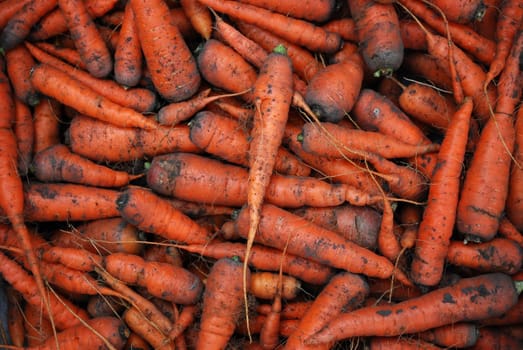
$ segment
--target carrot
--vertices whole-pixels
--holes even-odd
[[[198,55],[197,59],[198,67],[203,78],[212,85],[222,89],[236,93],[242,92],[251,88],[256,80],[257,74],[253,67],[236,52],[230,47],[215,39],[211,39],[206,41]],[[250,93],[241,96],[250,102],[252,97]]]
[[[17,1],[18,0],[6,0],[1,3],[0,8],[0,30],[4,30],[3,29],[10,19],[12,17],[26,5],[30,0]]]
[[[15,95],[21,100],[29,106],[33,106],[37,105],[39,101],[39,97],[37,92],[31,84],[29,80],[31,68],[36,64],[31,54],[24,45],[18,45],[5,54],[7,73],[14,90]]]
[[[292,254],[286,253],[283,257],[283,261],[281,265],[282,272],[295,277],[307,283],[318,285],[326,282],[331,275],[332,272],[330,268],[321,264],[308,260]],[[241,261],[245,261],[245,244],[240,242],[216,242],[212,241],[204,245],[190,245],[179,247],[185,251],[216,259],[237,257]],[[262,245],[254,244],[248,261],[248,264],[254,268],[265,271],[278,271],[280,268],[280,261],[282,258],[282,251]]]
[[[242,274],[242,263],[233,260],[228,258],[223,258],[214,263],[208,276],[204,293],[202,310],[200,324],[200,329],[197,342],[197,348],[214,349],[224,349],[233,333],[242,308],[242,291],[248,289],[249,285],[243,286],[244,281],[250,281],[248,269],[246,274],[247,280]]]
[[[193,0],[181,0],[180,4],[183,10],[189,19],[192,25],[197,32],[206,40],[210,39],[212,31],[212,18],[209,9],[197,1]]]
[[[247,202],[248,180],[248,171],[243,168],[194,154],[180,152],[156,156],[153,160],[147,174],[147,185],[159,194],[185,200],[210,204],[233,206],[238,207],[243,205]],[[347,187],[340,184],[331,184],[311,177],[285,176],[275,174],[271,178],[265,197],[266,201],[285,207],[298,207],[306,205],[321,207],[340,205],[347,199]],[[360,202],[364,205],[368,199],[362,197]]]
[[[393,266],[387,259],[359,246],[352,242],[348,241],[336,233],[325,229],[287,211],[270,204],[264,204],[262,212],[259,229],[255,237],[256,242],[276,248],[281,249],[287,244],[287,252],[299,256],[337,268],[341,268],[354,273],[360,273],[370,276],[379,276],[384,279],[392,274]],[[239,214],[235,222],[239,234],[244,238],[248,236],[249,219],[248,210],[244,208]],[[323,246],[321,250],[310,248],[319,244]],[[276,232],[278,237],[273,237]]]
[[[400,243],[403,248],[407,249],[412,248],[415,244],[417,234],[422,217],[422,208],[417,206],[412,205],[407,203],[403,203],[400,207],[398,213],[399,211],[398,220],[401,226],[404,230],[400,238]]]
[[[473,240],[491,240],[497,232],[501,216],[505,206],[508,193],[510,166],[515,143],[515,132],[513,114],[521,96],[521,89],[515,86],[515,79],[521,76],[519,65],[519,58],[523,48],[523,31],[520,31],[499,79],[498,88],[498,97],[493,114],[483,128],[465,178],[457,212],[457,229],[468,236]]]
[[[55,100],[45,97],[40,100],[39,104],[34,107],[33,115],[34,131],[34,136],[33,153],[35,154],[53,145],[60,143],[60,120],[62,111],[61,104]]]
[[[276,294],[273,301],[270,313],[266,315],[265,320],[260,331],[260,344],[262,349],[275,349],[279,345],[280,341],[280,333],[281,315],[282,303],[280,295]]]
[[[112,56],[106,44],[96,26],[92,18],[87,11],[87,8],[83,1],[68,1],[58,0],[58,4],[64,16],[69,31],[82,60],[86,66],[88,72],[96,78],[102,78],[107,76],[113,69],[113,61]]]
[[[523,340],[519,337],[513,335],[503,327],[481,327],[479,330],[479,336],[477,342],[469,349],[474,350],[499,349],[515,349],[520,348],[523,344]]]
[[[523,108],[520,106],[515,116],[515,125],[516,139],[514,149],[514,155],[515,161],[511,167],[509,187],[505,210],[507,218],[510,220],[519,231],[523,231],[523,219],[520,214],[523,209],[523,169],[521,166],[523,163]]]
[[[415,145],[409,144],[387,135],[381,133],[347,128],[333,123],[323,122],[320,129],[317,124],[309,123],[304,125],[300,138],[303,144],[304,150],[318,155],[341,158],[343,153],[349,157],[357,157],[361,159],[364,156],[365,152],[374,153],[386,158],[398,158],[409,157],[438,150],[440,145],[434,144],[419,144]],[[339,146],[332,143],[324,133],[325,129],[333,139],[339,141]]]
[[[285,349],[306,349],[310,348],[319,349],[327,349],[332,347],[333,343],[324,344],[317,347],[308,346],[303,343],[304,339],[320,330],[329,322],[337,317],[344,312],[349,312],[359,307],[359,306],[367,296],[370,288],[363,277],[347,272],[341,272],[333,276],[317,296],[313,302],[299,321],[297,328],[291,333],[286,342]]]
[[[110,218],[95,220],[72,226],[70,230],[63,229],[55,231],[50,238],[53,244],[59,247],[76,248],[82,249],[101,255],[106,255],[115,252],[121,252],[133,254],[138,254],[142,252],[143,248],[141,234],[138,229],[121,218]]]
[[[486,319],[480,322],[481,326],[503,326],[516,325],[520,324],[523,319],[523,298],[519,298],[517,304],[515,305],[506,312],[500,316]],[[517,276],[513,276],[514,281],[519,279],[514,278]]]
[[[287,51],[287,55],[291,61],[294,72],[296,72],[299,77],[307,82],[322,68],[321,64],[316,59],[311,52],[299,46],[277,36],[268,31],[251,24],[239,21],[236,22],[237,26],[241,33],[242,33],[248,38],[259,44],[266,52],[271,52],[277,45],[283,45]]]
[[[146,340],[136,333],[131,331],[131,332],[127,340],[123,349],[126,350],[149,350],[152,348]]]
[[[171,246],[157,245],[150,245],[144,249],[142,256],[144,260],[149,261],[153,261],[165,263],[168,263],[175,266],[182,267],[183,265],[183,259],[181,251],[177,248]]]
[[[440,282],[443,274],[445,259],[456,219],[456,209],[458,202],[460,179],[465,152],[469,125],[473,104],[472,100],[467,98],[454,115],[451,124],[447,130],[438,156],[438,160],[432,176],[428,197],[428,203],[425,209],[422,220],[419,225],[418,234],[415,249],[415,256],[411,266],[411,277],[416,283],[428,286],[433,286]]]
[[[83,348],[91,349],[100,348],[122,349],[129,335],[129,330],[121,320],[115,317],[101,317],[88,320],[83,324],[76,325],[68,328],[57,334],[56,337],[51,337],[43,343],[32,347],[23,348],[29,350],[38,350],[55,349],[58,345],[60,349],[65,350]]]
[[[413,298],[421,295],[422,293],[418,287],[412,286],[408,286],[404,284],[397,283],[390,278],[385,279],[368,279],[369,289],[369,295],[375,297],[380,299],[378,300],[388,301],[390,304],[390,301],[401,301]]]
[[[400,29],[401,35],[404,45],[406,49],[416,50],[422,52],[427,52],[427,42],[425,34],[423,30],[419,26],[416,22],[410,19],[400,19]]]
[[[419,338],[435,344],[439,346],[448,347],[466,348],[474,345],[478,339],[479,333],[478,325],[476,323],[464,322],[457,323],[444,326],[438,327],[419,333]]]
[[[32,0],[25,3],[23,7],[12,16],[7,23],[0,34],[0,47],[6,52],[21,44],[28,35],[32,26],[44,15],[54,9],[57,4],[57,0],[52,0],[40,1]]]
[[[43,342],[54,335],[53,330],[53,326],[50,320],[42,316],[42,310],[39,308],[26,303],[24,307],[24,323],[25,337],[27,346],[35,346]],[[14,340],[12,345],[15,345]],[[12,333],[10,337],[13,337]]]
[[[414,52],[407,51],[405,55],[402,67],[412,76],[423,79],[423,81],[428,81],[431,85],[435,85],[440,88],[445,90],[450,91],[452,87],[452,83],[448,68],[439,64],[437,58],[427,53],[414,51]]]
[[[390,4],[381,4],[366,0],[350,1],[349,7],[357,29],[358,41],[362,56],[365,63],[376,76],[386,75],[398,69],[403,61],[404,49],[400,33],[399,20],[394,7]]]
[[[114,59],[114,79],[120,84],[126,86],[134,86],[138,84],[143,74],[143,56],[138,38],[137,30],[136,26],[134,13],[129,2],[125,7],[125,12],[120,29],[119,40],[115,50]]]
[[[523,248],[513,241],[508,239],[500,238],[495,238],[488,242],[478,243],[470,243],[466,244],[462,241],[451,241],[448,250],[446,259],[448,263],[458,266],[467,267],[480,272],[503,272],[509,274],[514,274],[520,270],[523,260]]]
[[[34,135],[35,133],[33,119],[33,114],[31,110],[28,106],[18,99],[15,99],[15,118],[14,131],[17,142],[18,158],[17,167],[20,175],[27,175],[29,171],[29,167],[33,157],[33,153]]]
[[[190,122],[190,140],[197,146],[206,152],[212,154],[230,162],[248,167],[249,165],[249,134],[248,130],[244,129],[238,121],[219,114],[208,111],[203,111],[196,114]],[[301,176],[308,176],[311,171],[309,167],[282,146],[280,146],[277,153],[274,168],[277,173]]]
[[[356,243],[361,246],[372,250],[376,248],[377,237],[381,220],[381,216],[379,212],[369,207],[360,207],[347,204],[338,206],[322,208],[312,207],[304,207],[293,210],[291,212],[331,231],[337,232],[347,239]]]
[[[449,21],[457,23],[464,23],[464,24],[476,21],[481,21],[485,13],[485,5],[482,0],[462,0],[457,2],[453,2],[446,0],[431,0],[430,2],[439,8],[445,15]]]
[[[71,269],[79,271],[89,272],[94,271],[95,266],[101,266],[103,262],[103,257],[94,253],[88,251],[81,248],[71,248],[59,246],[51,246],[40,254],[43,262],[49,264],[59,264]]]
[[[5,290],[7,309],[6,315],[7,317],[7,330],[11,340],[12,345],[22,347],[25,341],[24,334],[24,320],[25,316],[23,311],[22,298],[20,294],[15,290],[11,287],[7,287]]]
[[[115,202],[119,193],[114,190],[93,187],[75,184],[59,183],[43,183],[33,182],[24,186],[24,196],[25,200],[24,217],[29,221],[41,222],[56,221],[74,221],[91,220],[103,218],[116,217],[119,215]]]
[[[364,307],[342,315],[332,321],[320,331],[308,338],[305,342],[316,344],[358,336],[396,336],[406,333],[413,333],[462,321],[476,321],[504,313],[517,302],[518,292],[512,279],[507,275],[500,273],[490,273],[468,278],[463,278],[451,286],[439,288],[417,297],[395,304]]]
[[[100,187],[122,187],[126,185],[131,181],[142,175],[131,175],[123,171],[117,171],[102,165],[97,164],[79,155],[72,153],[68,147],[62,144],[57,144],[39,152],[35,156],[33,160],[33,171],[38,180],[45,182],[67,182]]]
[[[152,157],[156,155],[174,152],[199,152],[199,148],[191,142],[189,136],[190,131],[186,124],[174,127],[160,126],[153,130],[146,130],[138,128],[123,128],[81,115],[77,115],[72,120],[68,130],[69,145],[72,151],[94,161],[101,161],[118,162],[133,161],[145,157]]]
[[[196,62],[182,36],[178,28],[172,20],[167,4],[163,1],[157,0],[144,1],[138,0],[132,0],[130,4],[135,14],[136,24],[141,47],[154,85],[159,94],[167,100],[173,102],[181,101],[193,95],[197,90],[200,84],[200,76]]]
[[[332,16],[335,9],[335,1],[330,0],[314,1],[293,1],[279,2],[264,0],[241,0],[241,2],[264,8],[276,12],[292,17],[303,19],[313,22],[323,22],[328,20]]]
[[[521,246],[523,247],[523,236],[515,226],[507,217],[503,217],[500,222],[500,223],[498,231],[499,236],[502,237],[510,239],[516,242]]]
[[[337,51],[342,45],[341,37],[337,34],[328,32],[324,30],[320,27],[306,21],[286,16],[257,6],[229,1],[201,0],[200,2],[210,7],[216,11],[224,13],[234,18],[257,26],[298,45],[303,46],[312,51],[319,51],[327,53],[331,53]]]
[[[251,275],[249,285],[249,293],[260,299],[274,299],[278,295],[283,299],[293,299],[297,297],[301,290],[301,284],[299,280],[289,275],[280,275],[277,273],[262,271],[260,272],[252,272]],[[281,283],[281,290],[279,289]]]
[[[369,343],[369,349],[372,350],[434,350],[438,350],[442,348],[423,340],[419,339],[415,339],[392,337],[371,337]]]
[[[64,46],[60,46],[46,42],[38,42],[33,45],[52,56],[58,58],[73,66],[82,70],[86,70],[86,66],[82,61],[78,51],[74,48]],[[33,56],[38,57],[38,53],[35,53],[36,49],[29,50]],[[26,42],[25,45],[28,49],[31,48],[31,44]],[[40,56],[43,57],[42,53]]]
[[[32,27],[28,37],[32,41],[40,41],[45,40],[63,33],[68,30],[66,20],[62,12],[58,7],[55,10],[51,11],[44,16]],[[97,18],[102,16],[114,8],[118,0],[86,0],[85,5],[89,14],[93,18]]]
[[[330,32],[338,33],[342,39],[346,41],[357,42],[358,40],[356,25],[353,18],[344,17],[342,18],[335,18],[330,20],[322,25],[322,28]]]
[[[60,102],[75,109],[79,112],[101,120],[107,122],[124,127],[138,127],[146,129],[153,129],[157,127],[157,123],[128,107],[121,106],[104,97],[69,75],[49,65],[41,64],[34,68],[31,77],[31,82],[37,90],[46,95],[55,98]]]
[[[152,325],[150,321],[144,317],[143,313],[135,307],[129,307],[123,314],[123,319],[128,327],[134,332],[139,335],[150,345],[155,349],[159,349],[163,350],[170,349],[174,349],[174,345],[161,330],[158,329]]]

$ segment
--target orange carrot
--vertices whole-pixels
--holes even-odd
[[[511,168],[508,195],[506,203],[506,215],[509,219],[519,231],[523,231],[523,219],[520,214],[523,209],[523,166],[522,168],[523,160],[523,108],[520,106],[515,116],[515,125],[516,139],[514,149],[514,157],[516,161],[513,163]]]
[[[244,286],[245,281],[250,281],[250,278],[245,279],[242,275],[242,264],[226,257],[217,261],[213,266],[208,276],[204,294],[200,325],[200,329],[197,342],[197,348],[214,349],[222,349],[225,347],[233,333],[242,308],[242,290],[248,289],[248,285]],[[247,277],[249,277],[249,271],[247,270]]]
[[[28,346],[35,346],[43,342],[54,335],[53,326],[50,320],[44,317],[43,317],[41,309],[30,304],[26,303],[24,307],[24,324],[26,344]]]
[[[180,4],[183,10],[190,21],[195,30],[206,40],[210,39],[212,31],[212,19],[211,14],[208,8],[195,0],[181,0]]]
[[[68,182],[101,187],[122,187],[126,185],[131,181],[142,175],[131,175],[123,171],[117,171],[105,166],[97,164],[81,156],[71,152],[69,148],[62,144],[57,144],[39,152],[34,156],[33,163],[33,171],[38,180],[45,182]]]
[[[17,140],[18,160],[18,171],[21,176],[27,175],[29,171],[29,167],[33,157],[33,147],[35,130],[33,120],[33,114],[31,110],[28,106],[18,99],[15,99],[15,117],[14,132]]]
[[[515,226],[507,217],[503,217],[500,222],[498,233],[502,237],[510,239],[516,242],[521,246],[523,247],[523,236]]]
[[[123,319],[130,330],[139,335],[150,345],[155,349],[164,350],[174,349],[174,345],[170,339],[159,329],[152,324],[151,321],[146,318],[141,311],[135,307],[129,307],[123,314]]]
[[[479,335],[478,325],[476,323],[466,322],[460,322],[454,324],[438,327],[419,333],[419,337],[424,340],[435,344],[439,346],[448,347],[466,348],[475,344]]]
[[[201,0],[200,2],[212,8],[216,11],[224,13],[236,19],[255,25],[287,40],[294,43],[305,47],[312,51],[319,51],[327,53],[331,53],[337,51],[342,45],[341,37],[337,34],[328,32],[324,30],[320,27],[306,21],[289,17],[285,15],[273,12],[260,7],[231,1]]]
[[[358,336],[396,336],[406,333],[413,333],[462,321],[476,321],[504,313],[517,302],[518,292],[511,278],[507,275],[500,273],[490,273],[462,279],[451,286],[439,288],[417,297],[394,304],[364,307],[342,315],[332,321],[320,331],[305,341],[314,344],[323,343]]]
[[[207,242],[210,236],[209,232],[180,211],[170,205],[168,201],[158,196],[144,188],[136,187],[131,187],[119,195],[116,200],[116,204],[122,217],[135,226],[142,230],[159,235],[168,240],[173,240],[190,244],[202,244]]]
[[[383,278],[389,277],[393,271],[393,264],[385,258],[355,244],[345,239],[336,233],[325,229],[287,211],[270,204],[265,204],[262,209],[259,229],[254,240],[259,243],[281,249],[287,245],[286,250],[290,253],[338,268],[344,269],[350,272]],[[235,222],[239,234],[244,238],[248,236],[249,220],[248,210],[244,208],[239,214]],[[319,245],[323,246],[321,250],[311,248]],[[277,237],[273,236],[277,233]]]
[[[282,303],[280,295],[276,294],[273,301],[270,313],[266,314],[265,320],[260,331],[260,344],[263,349],[275,349],[279,345],[280,341],[280,329],[281,317]]]
[[[342,38],[342,39],[346,41],[357,42],[358,40],[357,32],[355,23],[353,18],[344,17],[342,18],[336,18],[329,21],[322,25],[322,28],[330,32],[338,33]]]
[[[438,87],[449,91],[452,87],[452,83],[449,72],[448,67],[442,67],[438,62],[437,58],[429,54],[422,52],[411,52],[409,51],[405,54],[403,68],[411,75],[422,79]]]
[[[509,274],[513,274],[519,271],[522,265],[523,259],[523,248],[513,241],[508,239],[500,238],[495,238],[488,242],[478,243],[466,243],[462,241],[451,241],[448,250],[446,258],[447,262],[456,266],[467,267],[480,272],[503,272]]]
[[[97,78],[102,78],[107,76],[113,69],[113,61],[112,56],[106,44],[96,26],[92,18],[87,11],[87,8],[83,1],[77,0],[69,1],[57,0],[59,6],[66,21],[67,26],[82,60],[90,74]]]
[[[37,106],[35,106],[33,114],[34,122],[34,136],[33,153],[35,154],[53,145],[60,143],[60,120],[62,112],[61,104],[56,101],[57,100],[46,98],[42,98]]]
[[[57,4],[57,0],[50,0],[42,1],[32,0],[25,3],[23,7],[12,16],[7,23],[0,34],[0,47],[6,52],[22,43],[29,33],[31,28],[41,17],[55,8]]]
[[[400,243],[402,247],[406,249],[411,248],[415,245],[417,234],[422,217],[422,208],[417,206],[412,205],[407,203],[403,203],[398,210],[399,216],[398,220],[401,226],[404,230],[400,239]]]
[[[137,29],[141,47],[154,85],[159,94],[167,100],[173,102],[181,101],[193,95],[197,90],[200,84],[200,76],[196,62],[182,36],[178,28],[172,20],[167,4],[163,1],[157,0],[131,0],[130,3],[135,15]]]
[[[25,317],[24,313],[22,309],[22,297],[16,290],[11,287],[7,287],[5,290],[6,297],[7,311],[6,315],[7,317],[7,330],[11,340],[12,345],[22,347],[24,344],[24,321]]]
[[[314,1],[292,1],[279,2],[264,0],[241,0],[241,2],[260,7],[292,17],[304,19],[313,22],[323,22],[329,19],[335,9],[335,1],[330,0]]]
[[[200,307],[196,305],[185,305],[182,310],[179,314],[178,317],[174,323],[171,331],[169,334],[170,339],[175,339],[181,336],[184,332],[195,320],[198,312],[200,312]]]
[[[132,331],[131,331],[123,349],[126,350],[139,350],[137,349],[145,350],[149,350],[152,348],[151,347],[147,341],[142,337],[136,333]]]
[[[86,70],[86,66],[82,61],[78,51],[74,48],[64,46],[60,46],[46,42],[38,42],[33,45],[50,55],[58,58],[77,68],[84,70]],[[38,57],[37,49],[32,49],[33,44],[25,43],[25,45],[30,51],[33,56]],[[42,53],[39,57],[43,57]]]
[[[25,0],[21,1],[15,0],[7,0],[0,3],[0,30],[4,30],[3,29],[10,19],[12,17],[26,5],[30,0]]]
[[[419,339],[414,339],[394,337],[371,337],[369,341],[369,349],[372,350],[440,350],[441,348],[429,342]]]
[[[418,229],[418,235],[415,247],[415,256],[411,266],[411,276],[416,283],[429,286],[433,286],[440,282],[443,272],[445,260],[456,217],[456,209],[458,202],[460,179],[466,146],[469,126],[473,105],[472,100],[467,98],[463,104],[454,115],[444,138],[438,157],[438,161],[431,179],[431,184],[429,188],[428,202]]]
[[[350,11],[356,25],[359,44],[364,61],[373,73],[378,76],[389,74],[399,68],[403,60],[404,50],[400,32],[399,20],[394,7],[390,4],[381,4],[366,0],[359,0],[349,2]]]
[[[98,120],[81,115],[77,115],[72,120],[68,130],[69,145],[72,151],[94,161],[108,162],[117,162],[134,161],[146,157],[152,157],[156,155],[174,152],[200,152],[199,148],[190,141],[189,135],[190,131],[188,126],[180,125],[175,127],[159,126],[153,130],[146,130],[138,128],[123,128]]]
[[[24,45],[18,45],[5,54],[7,73],[12,84],[15,95],[21,100],[29,106],[33,106],[37,105],[39,101],[39,97],[37,92],[31,84],[29,79],[31,70],[35,64],[35,62],[31,54]]]
[[[58,264],[74,270],[88,272],[94,271],[95,266],[102,266],[103,257],[94,253],[88,251],[81,248],[70,248],[59,246],[52,246],[41,253],[41,258],[44,263],[57,265]]]
[[[114,59],[114,79],[120,84],[126,86],[134,86],[138,84],[143,74],[143,56],[138,37],[134,13],[129,2],[125,7],[125,11],[120,30],[119,40],[115,50]]]
[[[523,341],[520,336],[515,336],[510,333],[510,328],[508,329],[502,326],[494,327],[496,326],[490,326],[488,327],[481,327],[479,330],[479,336],[477,342],[469,349],[473,350],[478,350],[497,349],[495,348],[504,349],[515,349],[523,347]]]
[[[469,23],[475,21],[481,21],[485,12],[485,6],[482,0],[461,0],[457,2],[453,2],[446,0],[431,0],[430,2],[439,8],[445,15],[449,21],[457,23]]]
[[[256,297],[262,299],[274,299],[278,294],[281,299],[293,299],[297,297],[301,290],[301,284],[299,280],[291,276],[285,275],[273,272],[262,271],[260,272],[252,272],[251,275],[249,285],[249,292]]]

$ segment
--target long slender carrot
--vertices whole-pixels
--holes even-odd
[[[307,20],[313,22],[323,22],[329,19],[335,9],[335,1],[330,0],[314,1],[297,1],[293,0],[282,2],[266,0],[240,0],[242,2],[261,7],[293,17]]]
[[[460,184],[460,177],[466,148],[469,124],[473,106],[472,100],[467,98],[463,104],[454,115],[443,141],[438,157],[438,161],[432,177],[429,193],[428,203],[419,226],[417,239],[415,247],[415,256],[411,266],[411,276],[414,281],[422,285],[433,286],[440,282],[443,272],[445,260],[456,217]],[[447,156],[452,153],[452,157]]]
[[[422,295],[396,304],[364,307],[342,315],[331,322],[319,332],[310,337],[305,341],[313,344],[322,343],[358,336],[396,336],[406,333],[413,333],[462,321],[475,321],[502,314],[512,307],[517,301],[519,293],[510,277],[501,273],[491,273],[468,278],[463,278],[451,286],[439,288]]]
[[[30,165],[33,157],[33,147],[35,135],[35,130],[33,120],[33,114],[29,106],[28,106],[18,99],[15,99],[15,123],[13,127],[17,142],[18,158],[17,167],[20,175],[24,176],[28,174]]]
[[[104,121],[106,122],[125,127],[138,127],[146,129],[155,129],[158,125],[155,121],[128,107],[124,107],[115,103],[99,94],[86,85],[67,74],[47,64],[41,64],[33,69],[31,77],[31,82],[36,89],[42,93],[57,100],[66,105],[74,108],[79,112]]]
[[[135,15],[137,29],[141,47],[154,85],[159,94],[167,100],[174,102],[186,99],[196,92],[200,84],[201,79],[196,62],[178,28],[172,20],[167,4],[160,0],[132,0],[130,3]]]
[[[322,29],[322,28],[304,20],[296,19],[255,6],[231,1],[201,0],[200,2],[212,8],[216,11],[224,13],[232,17],[248,23],[256,25],[273,33],[289,41],[305,47],[313,51],[318,51],[328,53],[336,52],[342,45],[341,37],[337,34],[328,32]]]
[[[137,307],[129,307],[123,314],[123,319],[128,327],[135,333],[139,335],[151,346],[155,349],[162,350],[170,350],[174,349],[174,343],[159,329],[152,324]]]

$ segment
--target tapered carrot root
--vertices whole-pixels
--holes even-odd
[[[212,32],[212,17],[209,9],[197,1],[193,0],[181,0],[180,4],[195,30],[206,40],[210,39]]]
[[[115,80],[120,84],[127,86],[134,86],[138,84],[143,74],[143,56],[140,45],[135,21],[135,17],[130,4],[127,2],[125,9],[124,17],[122,22],[118,44],[116,47],[114,56],[114,72]]]

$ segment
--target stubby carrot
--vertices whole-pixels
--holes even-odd
[[[473,106],[472,100],[468,98],[455,114],[447,131],[440,150],[437,163],[432,178],[428,196],[428,203],[419,226],[417,239],[415,247],[415,256],[411,266],[411,275],[413,280],[421,285],[434,286],[442,279],[446,255],[454,227],[460,190],[460,179],[467,141],[469,125]]]
[[[197,91],[201,80],[196,61],[188,47],[178,28],[172,19],[168,5],[163,0],[132,0],[130,3],[135,15],[137,29],[141,47],[154,85],[159,94],[167,100],[173,102],[184,100],[191,96]]]
[[[181,0],[180,4],[183,10],[190,21],[195,30],[206,40],[210,39],[213,30],[212,25],[212,17],[209,9],[196,0]]]

